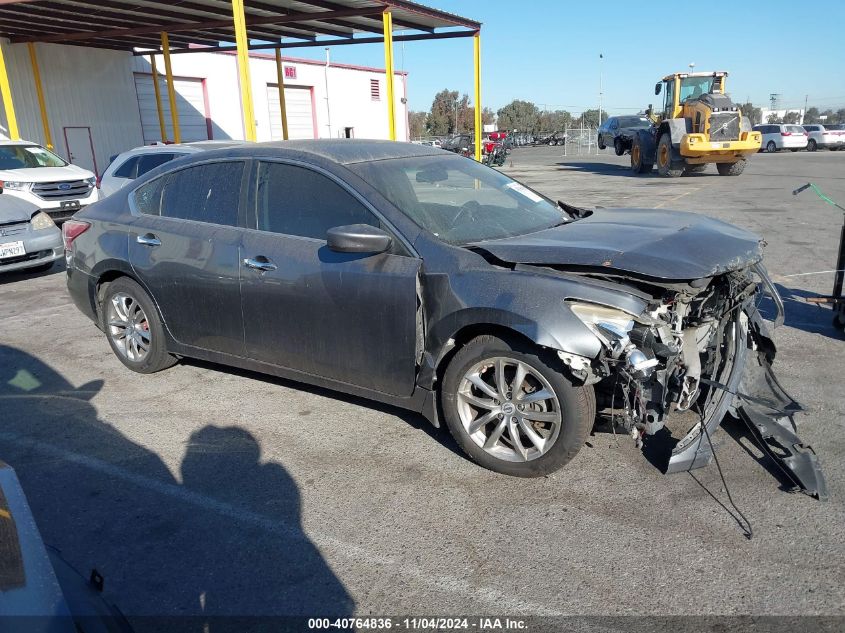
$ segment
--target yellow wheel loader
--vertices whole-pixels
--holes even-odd
[[[665,77],[655,85],[655,95],[664,94],[663,111],[656,115],[650,105],[647,113],[655,124],[650,129],[640,130],[633,140],[631,152],[631,169],[636,173],[650,173],[655,163],[661,176],[674,177],[705,170],[707,164],[715,163],[720,176],[738,176],[744,169],[747,158],[760,150],[762,137],[760,133],[751,130],[751,125],[725,92],[727,72],[674,73]]]

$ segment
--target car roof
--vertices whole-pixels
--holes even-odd
[[[40,146],[37,142],[20,139],[18,140],[13,140],[5,138],[0,138],[0,145],[38,145]]]
[[[381,140],[349,139],[317,139],[315,140],[299,140],[258,143],[242,143],[227,148],[221,154],[228,156],[283,156],[288,153],[295,154],[305,154],[329,160],[344,165],[365,162],[391,159],[430,156],[450,156],[437,147],[400,142]]]
[[[245,141],[229,140],[209,140],[195,142],[146,145],[130,149],[123,152],[119,155],[127,155],[164,152],[165,153],[179,152],[188,153],[203,151],[210,151],[218,149],[223,149],[245,143]]]

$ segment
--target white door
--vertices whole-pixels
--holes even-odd
[[[67,147],[69,162],[73,164],[88,170],[96,174],[97,172],[92,140],[89,127],[65,127],[64,131]]]
[[[311,89],[306,87],[285,86],[285,97],[288,127],[289,139],[312,139],[316,138],[314,127],[314,114]],[[278,88],[278,84],[267,84],[267,93],[270,123],[271,140],[279,140],[283,138]]]
[[[177,108],[182,142],[205,140],[209,139],[207,118],[210,114],[206,111],[203,84],[201,79],[175,78],[174,83],[176,92]],[[152,74],[134,73],[136,89],[145,145],[162,140],[161,136],[152,78]],[[173,135],[166,79],[161,74],[158,78],[167,140],[173,140]]]

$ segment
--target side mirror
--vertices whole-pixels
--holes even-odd
[[[327,231],[327,240],[329,249],[336,252],[351,253],[362,253],[375,254],[384,252],[389,249],[392,243],[392,238],[384,231],[374,226],[363,224],[353,224],[355,225],[340,226],[332,228]]]
[[[655,84],[655,95],[659,95],[661,91],[662,87],[662,83],[659,82]]]

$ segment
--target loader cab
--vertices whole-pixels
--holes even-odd
[[[727,72],[719,71],[720,72],[696,73],[677,73],[665,77],[655,85],[655,94],[658,95],[662,92],[664,96],[663,119],[671,119],[684,117],[684,103],[694,101],[706,94],[724,94]]]

